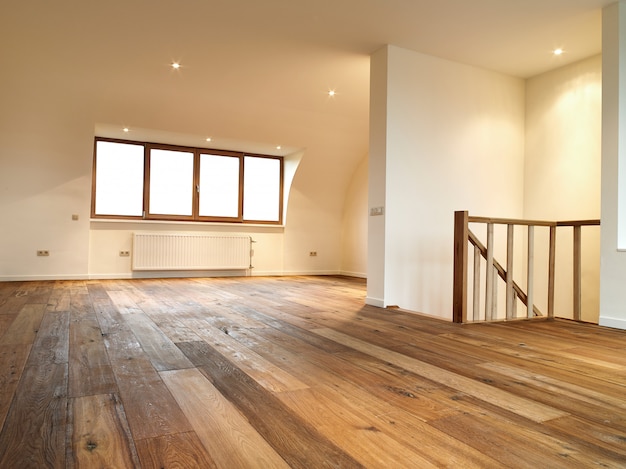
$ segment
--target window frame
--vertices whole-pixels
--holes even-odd
[[[284,163],[284,158],[280,156],[216,149],[204,147],[195,147],[103,137],[95,136],[94,141],[92,172],[91,210],[91,218],[116,220],[185,221],[191,222],[277,225],[282,225],[283,217]],[[96,214],[96,197],[97,189],[96,185],[97,173],[97,146],[99,141],[125,144],[140,145],[144,147],[143,176],[143,215],[139,216],[128,215]],[[191,216],[183,215],[154,214],[150,213],[150,153],[152,149],[193,153],[192,202],[192,212]],[[199,209],[200,154],[239,158],[238,217],[213,216],[199,216]],[[244,220],[243,215],[245,202],[244,197],[245,156],[275,159],[280,161],[278,213],[278,220]]]

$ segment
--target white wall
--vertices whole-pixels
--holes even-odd
[[[626,203],[620,205],[620,194],[626,194],[626,127],[624,123],[626,119],[626,3],[618,2],[605,8],[603,12],[603,63],[602,138],[602,213],[601,260],[600,325],[626,329],[626,301],[624,301],[624,286],[626,282],[626,252],[618,250],[618,226],[622,223],[626,223]]]
[[[368,228],[368,160],[366,156],[357,168],[348,189],[344,210],[342,235],[341,268],[341,274],[358,277],[367,277],[367,250]]]
[[[370,66],[370,115],[368,167],[368,208],[383,207],[383,215],[368,216],[367,283],[367,290],[366,303],[374,306],[385,307],[385,273],[386,265],[385,250],[386,242],[385,233],[386,217],[384,210],[386,203],[386,176],[388,97],[388,75],[389,47],[384,47],[372,54]]]
[[[371,116],[371,128],[378,122],[378,135],[372,131],[370,154],[370,171],[373,161],[384,168],[386,209],[384,239],[370,239],[370,244],[385,243],[384,303],[445,318],[451,318],[452,301],[453,215],[455,210],[469,210],[471,214],[510,217],[521,217],[523,210],[524,86],[523,80],[444,60],[388,45],[386,62],[381,52],[378,61],[372,60],[372,78],[386,67],[386,80],[372,80],[372,95],[387,106],[386,122],[379,116]],[[380,287],[380,280],[373,286],[368,278],[368,291]],[[372,113],[381,112],[382,106],[372,108]],[[379,130],[384,124],[385,132],[382,137]]]
[[[600,219],[601,158],[602,56],[596,56],[526,80],[526,133],[524,201],[524,217],[529,219],[548,220]],[[585,227],[583,231],[583,277],[582,320],[597,322],[599,311],[600,227]],[[573,307],[572,228],[560,228],[557,232],[557,261],[555,311],[558,317],[572,317]],[[535,284],[536,294],[544,310],[547,303],[547,237],[536,238],[535,270],[538,280]]]

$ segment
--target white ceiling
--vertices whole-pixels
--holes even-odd
[[[369,80],[369,54],[384,45],[389,44],[523,78],[527,78],[601,52],[601,9],[613,0],[182,0],[109,0],[100,2],[35,0],[27,2],[11,2],[0,14],[0,51],[5,62],[35,74],[44,71],[48,82],[60,74],[73,75],[77,86],[97,89],[96,115],[107,124],[144,125],[168,131],[269,143],[281,143],[289,148],[310,147],[332,133],[337,152],[364,155],[367,151]],[[137,108],[144,110],[154,102],[154,117],[147,123]],[[173,60],[181,62],[181,69],[173,72],[168,65]],[[561,46],[566,53],[555,58],[550,51]],[[325,93],[334,88],[338,95],[330,99]]]

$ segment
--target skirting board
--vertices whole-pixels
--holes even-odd
[[[368,297],[370,296],[366,297],[365,302],[368,306],[369,305],[381,308],[385,308],[385,303],[383,299]]]
[[[67,280],[87,280],[90,278],[88,274],[74,274],[70,275],[60,274],[58,275],[26,275],[4,276],[0,276],[0,282],[25,281],[44,281]]]
[[[245,271],[195,271],[141,272],[140,274],[127,272],[121,273],[100,273],[65,275],[32,275],[0,276],[0,282],[23,281],[43,281],[66,280],[108,280],[142,278],[192,278],[205,277],[252,276],[326,276],[339,275],[358,278],[366,278],[366,274],[342,271],[293,271],[289,272],[279,271],[261,271],[253,269]]]
[[[599,325],[601,326],[613,328],[618,329],[626,330],[626,319],[618,318],[601,317],[599,319]]]

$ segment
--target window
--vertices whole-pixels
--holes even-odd
[[[92,218],[110,218],[200,221],[280,224],[282,220],[282,195],[283,161],[279,156],[251,155],[235,152],[96,138],[95,145],[92,208]]]

